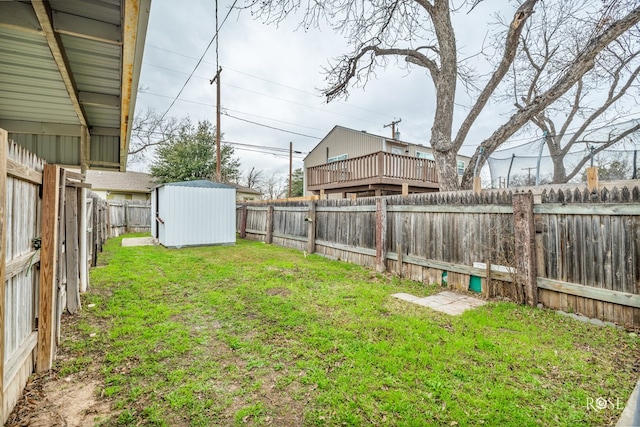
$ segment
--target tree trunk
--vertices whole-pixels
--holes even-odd
[[[555,155],[553,153],[551,156],[553,164],[553,184],[562,184],[567,182],[566,169],[564,163],[564,157],[559,153]]]
[[[433,150],[440,186],[440,191],[455,191],[460,189],[457,171],[457,154],[453,151],[448,151],[444,152],[436,150]]]

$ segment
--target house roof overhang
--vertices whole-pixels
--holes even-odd
[[[18,1],[0,1],[0,86],[0,127],[15,135],[22,134],[41,136],[68,137],[66,149],[75,150],[74,162],[83,167],[103,167],[125,171],[132,124],[151,0],[87,0],[83,1],[53,0],[22,0]],[[39,144],[59,144],[59,138],[46,138]],[[96,144],[112,144],[108,149],[95,149],[92,143],[95,139]],[[33,148],[36,154],[46,157]]]

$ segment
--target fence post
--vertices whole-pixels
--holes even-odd
[[[378,272],[382,272],[386,270],[386,247],[387,213],[387,200],[379,196],[376,200],[376,269]]]
[[[6,239],[7,227],[6,222],[7,214],[6,210],[7,169],[8,143],[8,133],[4,130],[0,128],[0,245],[1,249],[0,264],[0,328],[0,359],[0,406],[0,412],[3,420],[7,418],[4,413],[4,386],[4,353],[5,345],[4,334],[6,325],[5,320],[5,314],[6,310],[5,303],[5,290],[6,258],[5,254],[6,248]]]
[[[599,171],[597,167],[589,167],[586,169],[587,175],[587,187],[590,193],[598,190],[599,180],[598,171]]]
[[[248,209],[246,204],[242,205],[241,212],[240,236],[242,238],[246,238],[246,229],[248,213]]]
[[[40,279],[38,319],[37,372],[44,372],[51,369],[53,361],[55,341],[55,323],[57,276],[58,227],[59,201],[60,167],[56,165],[45,164],[43,178],[42,217],[41,221],[42,235]]]
[[[524,291],[524,301],[519,301],[535,307],[538,302],[537,277],[536,265],[537,263],[535,239],[535,230],[533,210],[534,202],[533,195],[530,191],[526,193],[520,193],[514,194],[512,202],[513,206],[516,272],[515,277],[516,286],[522,286]],[[521,295],[519,288],[517,294]]]
[[[266,223],[267,227],[266,234],[266,243],[271,244],[273,239],[273,216],[274,208],[271,204],[267,209],[267,219]]]
[[[106,218],[106,238],[108,238],[112,237],[111,218],[111,209],[110,202],[107,200],[105,208],[106,212],[105,214]]]
[[[86,292],[88,288],[88,246],[87,242],[88,236],[87,227],[87,189],[81,186],[78,190],[79,230],[79,240],[80,262],[80,292]]]
[[[65,187],[66,197],[65,196],[66,205],[64,210],[65,214],[65,237],[64,235],[65,245],[66,277],[66,302],[67,310],[72,314],[76,314],[81,307],[80,299],[79,266],[80,268],[78,221],[78,206],[77,189],[70,187]]]
[[[316,226],[315,227],[316,219],[316,203],[314,199],[309,202],[309,209],[307,221],[308,221],[308,233],[307,252],[311,254],[315,252],[315,248]]]
[[[123,215],[124,217],[124,233],[130,232],[129,231],[129,214],[128,216],[129,205],[128,201],[125,200],[123,203],[123,207],[124,211]]]

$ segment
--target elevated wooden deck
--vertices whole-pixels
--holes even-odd
[[[326,193],[354,193],[372,191],[378,191],[402,192],[402,184],[407,184],[410,192],[431,192],[440,190],[434,161],[380,151],[372,154],[311,167],[307,169],[307,190],[318,194],[322,189]]]

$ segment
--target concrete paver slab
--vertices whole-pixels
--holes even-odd
[[[396,298],[451,315],[461,315],[464,311],[484,305],[486,302],[480,299],[465,295],[447,291],[444,291],[437,294],[421,298],[405,293],[393,294],[392,296]]]
[[[123,238],[122,242],[122,246],[124,247],[145,246],[152,246],[156,245],[156,243],[153,237],[143,237],[139,238]]]
[[[412,302],[418,299],[420,299],[420,297],[414,296],[410,294],[402,293],[398,293],[391,295],[394,297],[405,301]]]

